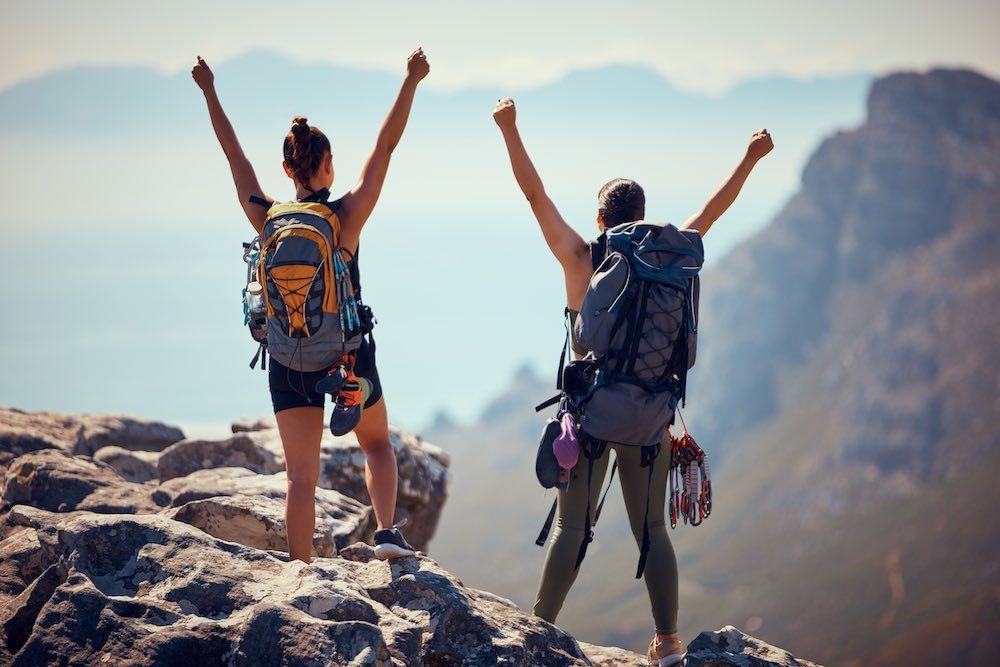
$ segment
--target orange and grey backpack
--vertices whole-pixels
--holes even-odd
[[[250,365],[254,367],[258,358],[263,354],[262,369],[266,366],[266,354],[291,369],[305,372],[327,369],[344,354],[358,348],[364,334],[370,332],[373,322],[370,309],[361,305],[356,258],[340,245],[341,225],[338,215],[339,201],[328,201],[329,190],[323,189],[299,201],[287,203],[272,202],[256,196],[249,197],[251,202],[269,208],[262,234],[244,245],[244,259],[248,266],[247,285],[244,291],[244,317],[254,339],[261,345]]]

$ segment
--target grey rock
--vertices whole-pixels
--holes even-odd
[[[160,453],[148,451],[130,450],[116,446],[106,446],[96,451],[93,456],[94,460],[110,465],[124,480],[140,483],[158,479],[157,463]]]
[[[796,658],[785,650],[775,647],[745,633],[730,625],[714,632],[703,632],[688,645],[687,665],[691,667],[720,667],[724,666],[743,667],[821,667],[815,663]]]
[[[467,588],[429,559],[415,556],[387,563],[374,559],[371,548],[361,544],[348,550],[351,559],[318,558],[309,565],[286,561],[278,554],[220,540],[186,524],[158,515],[105,515],[84,512],[69,516],[41,512],[27,515],[36,531],[49,533],[54,544],[51,556],[68,566],[67,575],[41,606],[36,599],[58,579],[50,568],[27,597],[33,599],[9,629],[26,640],[13,656],[13,666],[51,664],[71,656],[75,664],[97,664],[105,654],[113,655],[116,663],[152,665],[201,664],[260,665],[295,664],[338,665],[590,665],[574,639],[554,626],[527,615],[505,599]],[[37,618],[29,618],[37,606]]]
[[[284,470],[284,459],[276,430],[275,431],[240,432],[227,439],[213,440],[190,439],[175,443],[163,451],[157,462],[159,480],[168,480],[187,475],[198,470],[221,467],[243,467],[262,474],[270,474]]]
[[[233,433],[248,432],[277,429],[277,425],[273,416],[266,416],[257,418],[244,417],[239,419],[231,424],[231,429]]]
[[[616,647],[602,647],[583,642],[579,642],[582,651],[594,667],[647,667],[648,663],[646,656]]]
[[[208,498],[187,500],[181,506],[163,512],[166,516],[192,525],[218,538],[262,549],[282,551],[286,549],[285,514],[286,479],[283,472],[269,476],[254,475],[231,478],[228,485],[215,483],[207,492],[214,493]],[[316,503],[316,522],[313,544],[313,554],[322,557],[335,557],[339,549],[358,541],[371,541],[375,528],[375,520],[370,507],[332,490],[318,489]],[[189,486],[183,496],[189,498],[198,494]]]
[[[179,428],[159,422],[130,416],[103,414],[88,414],[70,415],[46,412],[28,412],[12,408],[0,408],[0,451],[8,451],[18,455],[37,450],[53,448],[72,453],[90,455],[102,447],[112,445],[134,450],[158,451],[185,437]]]
[[[444,451],[416,437],[390,426],[390,438],[397,458],[398,477],[396,520],[408,519],[406,531],[407,540],[417,549],[426,551],[436,529],[447,495],[449,457]],[[353,434],[337,438],[327,433],[321,444],[319,485],[325,488],[337,489],[370,505],[370,500],[365,483],[365,456]]]
[[[447,495],[449,456],[445,451],[415,436],[407,434],[394,427],[390,427],[390,437],[396,456],[399,473],[397,495],[396,520],[408,520],[407,539],[417,549],[426,551],[436,529]],[[284,455],[279,433],[272,425],[274,420],[266,417],[255,420],[243,419],[233,424],[234,436],[220,440],[187,440],[176,443],[162,452],[157,461],[159,479],[165,482],[205,469],[238,467],[264,474],[271,474],[284,470]],[[365,456],[354,434],[338,437],[324,431],[321,447],[319,487],[336,490],[370,505],[370,501],[365,482]]]
[[[23,455],[13,461],[6,472],[2,497],[3,505],[28,504],[46,510],[62,512],[80,509],[101,512],[131,513],[154,512],[160,509],[151,498],[152,487],[126,481],[110,466],[84,456],[73,456],[56,449],[45,449]]]

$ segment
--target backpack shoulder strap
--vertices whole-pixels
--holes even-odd
[[[589,246],[592,265],[592,272],[596,272],[599,267],[606,257],[607,251],[607,237],[606,232],[600,235],[597,239],[589,242]]]

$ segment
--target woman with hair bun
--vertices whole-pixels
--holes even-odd
[[[336,282],[336,296],[322,298],[322,313],[310,293],[296,297],[294,288],[275,292],[272,283],[303,279],[286,270],[283,278],[268,281],[264,294],[291,324],[291,328],[271,326],[269,317],[267,348],[270,354],[269,387],[285,457],[287,474],[286,527],[289,557],[310,563],[315,522],[315,489],[318,478],[325,392],[334,395],[330,429],[337,435],[353,429],[366,457],[366,482],[377,523],[375,555],[385,560],[415,553],[393,522],[397,487],[396,460],[389,436],[386,408],[375,364],[373,343],[364,339],[366,309],[360,306],[357,255],[361,232],[380,195],[392,154],[404,131],[418,83],[429,73],[429,63],[419,47],[408,59],[406,76],[355,187],[337,200],[329,200],[334,174],[330,140],[304,117],[296,116],[283,142],[283,166],[295,189],[295,201],[284,205],[265,195],[222,107],[214,87],[214,76],[206,61],[199,56],[191,74],[205,96],[213,128],[231,168],[239,202],[254,229],[261,235],[263,257],[269,238],[285,238],[274,246],[313,243],[313,249],[321,247],[327,251],[306,283],[308,289],[318,282],[327,291]],[[312,335],[311,326],[332,327],[339,324],[340,345],[315,345],[324,338]],[[277,225],[273,222],[288,210],[297,210],[301,217],[327,222],[311,229],[287,217]],[[280,276],[281,262],[260,260],[268,276]],[[280,229],[293,224],[299,229],[281,236]]]

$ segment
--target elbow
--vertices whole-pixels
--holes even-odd
[[[525,198],[532,207],[542,202],[546,195],[545,191],[541,187],[536,189],[523,191]]]
[[[389,140],[388,138],[381,137],[377,140],[376,147],[376,152],[381,155],[387,157],[391,156],[399,142]]]

